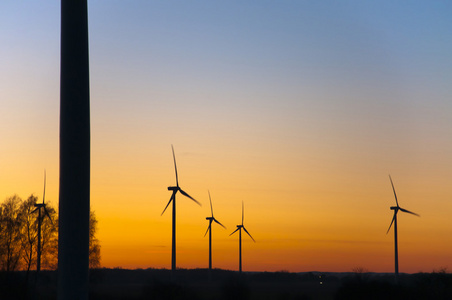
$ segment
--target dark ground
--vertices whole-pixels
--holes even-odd
[[[172,279],[170,270],[160,269],[133,270],[119,269],[99,269],[90,271],[90,299],[232,299],[236,300],[243,299],[295,299],[299,300],[318,299],[344,300],[363,299],[403,299],[452,299],[452,275],[443,271],[431,273],[400,274],[399,284],[395,284],[393,274],[369,273],[322,273],[316,272],[300,273],[278,272],[246,272],[241,275],[237,272],[217,269],[213,271],[211,280],[207,269],[178,270]],[[30,273],[29,280],[26,284],[26,272],[0,273],[0,299],[56,299],[56,271],[41,271],[37,284],[34,273]]]

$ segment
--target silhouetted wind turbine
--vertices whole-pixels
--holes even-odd
[[[176,186],[172,186],[168,187],[168,190],[172,191],[172,194],[170,199],[168,203],[163,211],[161,215],[165,212],[170,203],[173,202],[172,219],[172,260],[171,265],[172,271],[176,271],[176,195],[178,191],[183,195],[189,198],[201,206],[199,202],[189,195],[179,187],[177,169],[176,162],[173,145],[172,146],[172,150],[175,169],[176,181]]]
[[[209,221],[209,225],[205,234],[204,237],[208,234],[206,233],[209,232],[209,272],[211,272],[212,268],[212,226],[211,226],[213,221],[214,222],[226,229],[226,227],[217,220],[214,218],[213,211],[212,203],[210,193],[210,191],[208,191],[210,204],[211,210],[211,217],[206,217],[206,221],[207,219]]]
[[[43,218],[43,217],[47,216],[52,224],[52,220],[48,211],[46,208],[45,199],[46,176],[46,172],[44,172],[44,183],[43,202],[41,203],[36,203],[33,205],[37,208],[31,212],[33,213],[37,211],[38,211],[38,237],[37,258],[37,272],[41,271],[40,270],[41,258],[41,226]],[[42,216],[41,211],[41,207],[44,211],[44,216]]]
[[[390,209],[395,211],[392,220],[388,229],[387,234],[391,228],[392,224],[394,224],[394,236],[395,256],[395,273],[396,279],[397,281],[399,271],[398,268],[398,248],[397,227],[397,214],[399,210],[403,212],[415,215],[419,217],[421,217],[419,215],[413,212],[407,210],[400,207],[398,203],[397,197],[393,183],[391,176],[389,175],[390,180],[394,194],[396,203],[396,206],[391,206]]]
[[[244,205],[242,200],[242,221],[241,225],[237,225],[237,229],[233,232],[230,235],[230,236],[236,232],[239,231],[239,271],[241,274],[242,270],[242,229],[249,235],[251,239],[255,242],[254,238],[249,233],[244,226]]]

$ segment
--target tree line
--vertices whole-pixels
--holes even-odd
[[[37,260],[38,234],[38,214],[35,205],[39,198],[31,194],[26,200],[21,199],[18,195],[14,195],[5,199],[0,207],[0,270],[9,272],[11,271],[24,270],[28,272],[36,269]],[[46,203],[46,208],[50,218],[43,214],[41,216],[41,269],[45,269],[52,270],[57,269],[58,261],[58,217],[57,210],[50,203]],[[99,268],[101,259],[100,252],[100,245],[99,241],[96,237],[97,225],[98,222],[94,212],[90,210],[89,243],[89,264],[90,268]]]

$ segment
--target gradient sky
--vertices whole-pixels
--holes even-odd
[[[451,269],[452,241],[452,120],[452,4],[446,1],[262,1],[98,1],[89,1],[91,116],[91,206],[98,216],[103,266],[131,268],[169,268],[171,255],[171,210],[160,216],[171,194],[166,187],[176,184],[170,144],[175,148],[181,187],[202,203],[202,208],[186,198],[178,197],[177,237],[178,267],[203,268],[208,267],[208,238],[203,238],[210,214],[207,189],[211,192],[216,218],[227,226],[227,231],[216,225],[213,232],[213,266],[220,268],[238,270],[238,236],[229,236],[241,219],[241,202],[245,201],[245,224],[257,243],[245,236],[243,248],[243,269],[249,271],[349,271],[358,266],[376,272],[393,272],[393,233],[385,234],[393,215],[389,207],[395,204],[388,174],[393,178],[400,205],[421,215],[399,214],[399,259],[401,272],[427,272],[444,267]],[[25,199],[32,193],[42,197],[43,170],[47,170],[46,200],[58,206],[60,2],[56,1],[7,1],[0,2],[0,200],[16,193]]]

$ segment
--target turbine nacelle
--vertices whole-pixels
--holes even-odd
[[[188,194],[180,188],[178,182],[178,178],[176,162],[173,145],[172,147],[173,157],[175,169],[176,181],[176,186],[170,186],[167,188],[169,191],[173,191],[173,192],[168,203],[163,211],[161,215],[165,212],[167,208],[172,201],[175,201],[176,193],[179,192],[183,195],[189,198],[199,205],[201,206],[201,203],[200,203],[195,199]]]
[[[41,208],[45,209],[44,210],[44,219],[47,214],[47,216],[52,224],[53,224],[52,220],[49,213],[46,208],[45,199],[46,178],[46,172],[44,169],[44,185],[43,198],[43,202],[41,203],[34,203],[34,207],[36,207],[37,208],[30,213],[34,213],[38,211],[39,211],[39,215],[41,215]],[[39,222],[41,221],[40,219]]]
[[[206,220],[209,220],[210,222],[208,229],[209,231],[210,227],[210,224],[213,222],[215,222],[221,226],[226,229],[226,227],[221,223],[217,220],[215,218],[213,213],[213,209],[210,193],[209,189],[208,191],[209,199],[211,211],[211,217],[206,217]]]
[[[391,206],[390,209],[393,210],[397,210],[400,208],[396,206]]]
[[[254,238],[251,235],[244,226],[244,205],[242,200],[242,223],[240,225],[236,225],[237,227],[237,229],[230,234],[230,236],[235,233],[235,232],[240,231],[241,234],[241,229],[243,229],[248,236],[255,242]]]

